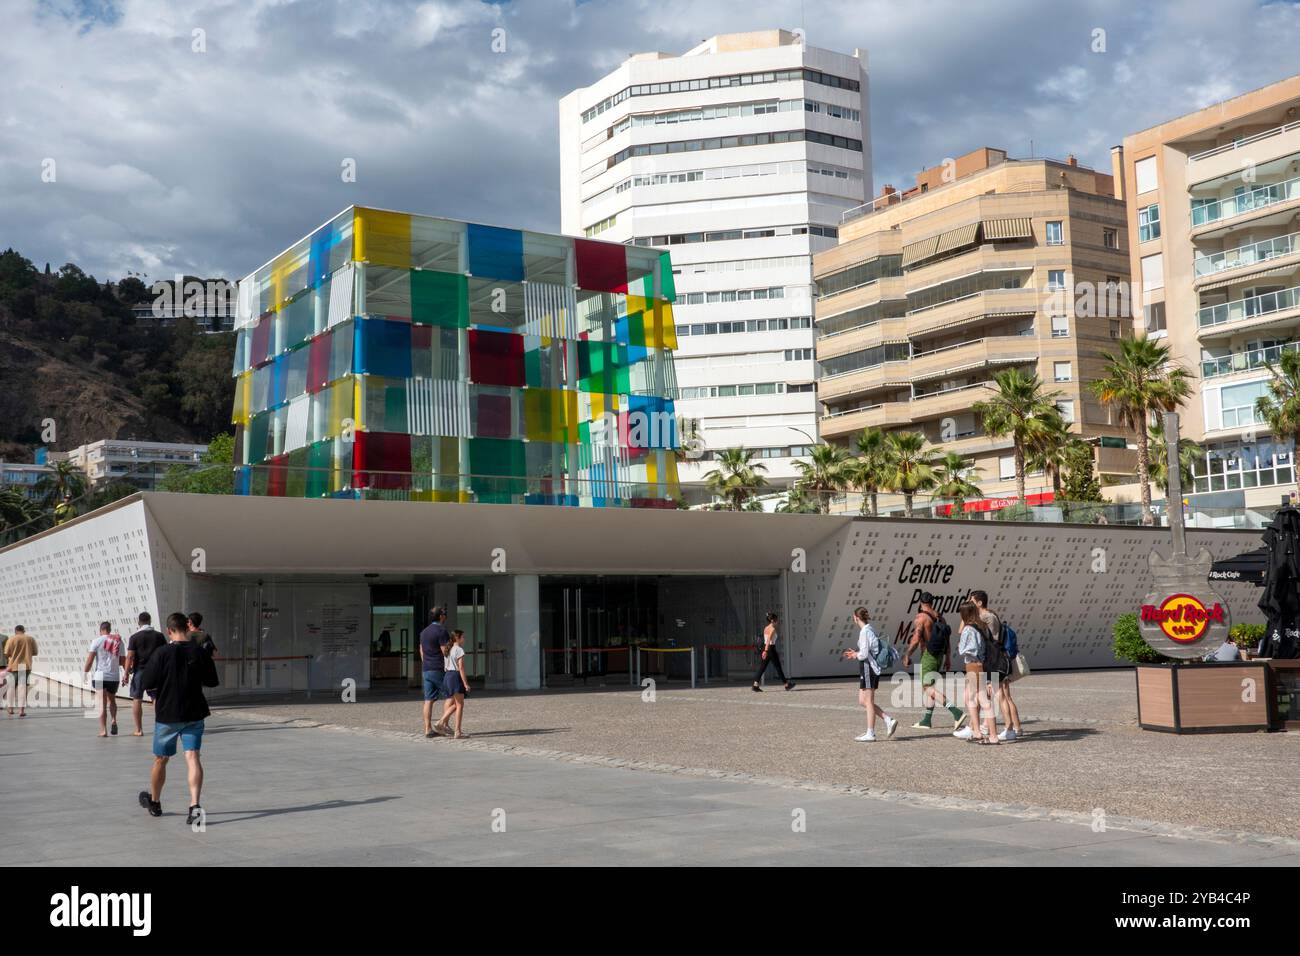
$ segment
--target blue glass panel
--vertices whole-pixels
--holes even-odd
[[[408,378],[412,376],[411,324],[378,319],[357,319],[356,324],[355,368],[357,372],[400,378]]]
[[[473,224],[468,224],[469,270],[473,276],[513,281],[524,281],[523,245],[523,235],[521,231]]]

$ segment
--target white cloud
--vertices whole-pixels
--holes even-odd
[[[8,15],[0,59],[7,90],[0,104],[0,239],[41,263],[75,260],[104,279],[129,268],[167,276],[179,271],[239,276],[352,202],[551,230],[558,228],[557,100],[572,88],[592,82],[631,53],[646,50],[683,51],[713,33],[803,25],[811,45],[869,52],[875,183],[907,186],[916,170],[982,145],[1060,156],[1073,150],[1082,162],[1109,169],[1108,148],[1127,133],[1293,73],[1300,9],[1293,5],[1218,0],[1212,5],[1093,0],[1047,6],[1036,0],[1000,0],[994,5],[948,0],[903,4],[887,0],[752,0],[742,6],[683,0],[539,0],[492,4],[466,0],[140,0],[47,2]],[[41,183],[39,162],[48,155],[59,160],[59,183]],[[346,156],[357,160],[358,183],[342,183],[339,164]],[[1107,53],[1091,52],[1092,30],[1107,30]],[[506,29],[507,52],[492,53],[491,30]],[[192,52],[192,30],[203,29],[208,52]]]

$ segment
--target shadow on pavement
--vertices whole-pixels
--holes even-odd
[[[397,796],[382,796],[361,800],[332,800],[314,804],[244,812],[244,815],[235,817],[231,819],[211,820],[213,816],[223,816],[223,813],[208,813],[209,826],[214,826],[294,813],[343,808],[381,803],[401,798]],[[229,811],[233,813],[241,811]]]

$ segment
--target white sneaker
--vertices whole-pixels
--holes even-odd
[[[973,737],[973,733],[970,727],[964,727],[953,732],[953,736],[959,739],[968,740]]]
[[[998,739],[1005,742],[1015,741],[1019,736],[1013,728],[1008,728],[998,734]]]
[[[892,738],[897,730],[898,724],[898,720],[890,717],[885,717],[886,731],[886,736]]]
[[[854,738],[855,741],[860,742],[872,742],[877,739],[875,733],[870,731]]]

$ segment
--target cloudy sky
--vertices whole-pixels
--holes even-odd
[[[1004,146],[1014,155],[1077,156],[1084,163],[1109,169],[1109,148],[1130,132],[1300,71],[1300,5],[1249,0],[844,0],[519,0],[494,3],[454,0],[8,0],[0,45],[0,248],[12,245],[40,264],[74,261],[103,279],[135,271],[157,278],[181,272],[240,277],[351,202],[545,230],[559,230],[557,98],[592,82],[634,51],[681,52],[714,33],[803,25],[811,45],[869,52],[875,185],[908,183],[916,170],[981,145]],[[356,160],[357,182],[342,182],[343,159]],[[493,29],[505,29],[506,52],[492,52]],[[1097,29],[1104,30],[1105,52],[1092,50]]]

